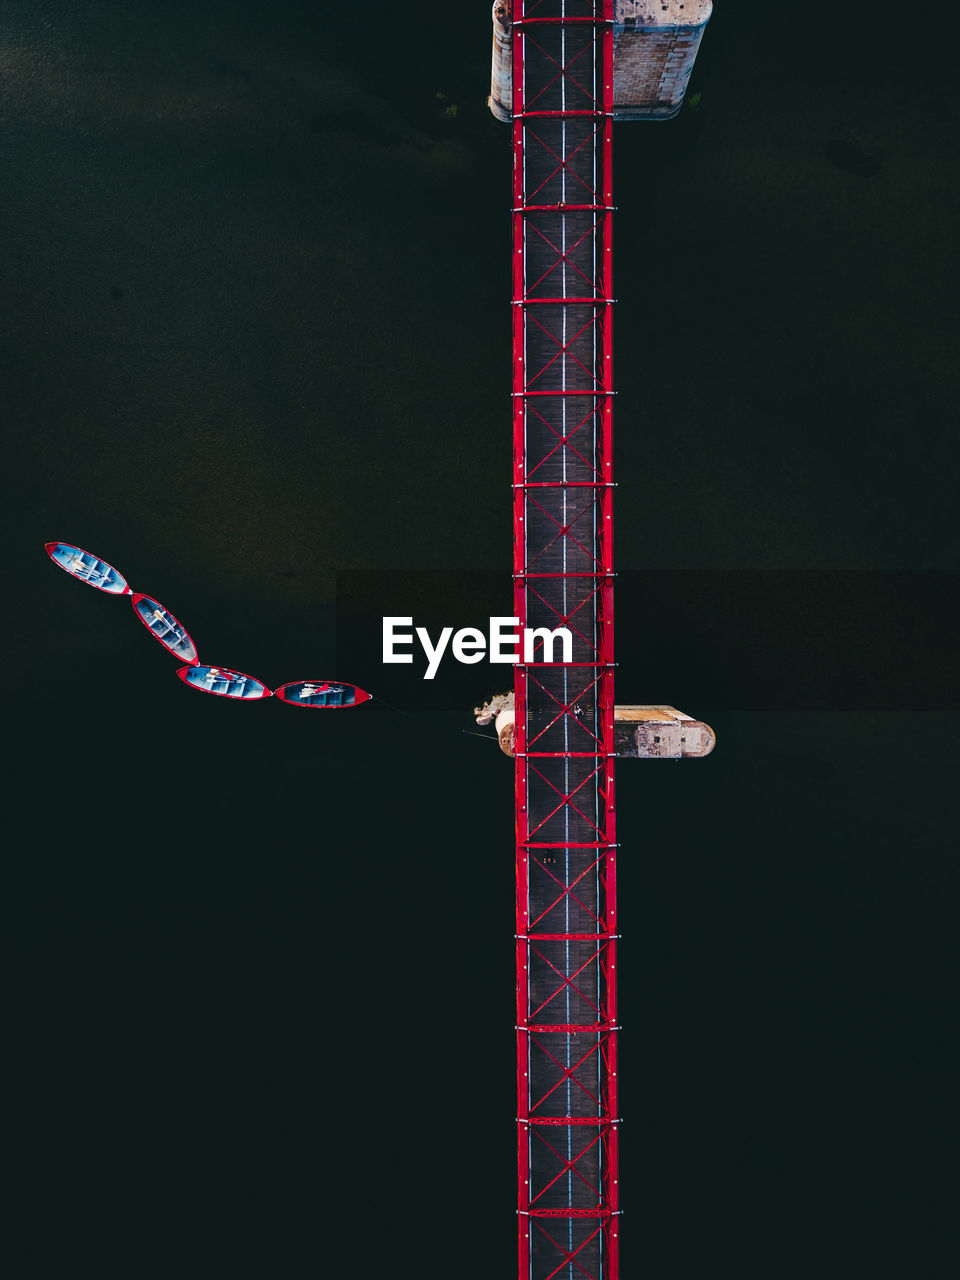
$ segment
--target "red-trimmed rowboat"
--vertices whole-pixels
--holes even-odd
[[[256,700],[272,696],[272,692],[261,682],[248,675],[224,668],[196,665],[191,665],[179,669],[176,675],[190,687],[219,696],[239,700]]]
[[[141,593],[133,593],[132,603],[137,616],[151,634],[171,653],[185,663],[195,665],[199,661],[196,647],[190,636],[176,618],[153,598]]]
[[[113,567],[95,555],[73,545],[60,542],[50,542],[45,544],[45,549],[54,563],[79,580],[109,594],[124,595],[133,594],[125,578]]]
[[[372,695],[354,685],[342,682],[322,681],[299,681],[288,683],[274,690],[274,694],[282,701],[292,705],[317,709],[340,708],[355,706],[372,699]]]

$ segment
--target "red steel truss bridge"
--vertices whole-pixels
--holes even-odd
[[[619,1220],[616,987],[616,856],[613,719],[611,218],[612,214],[613,0],[514,0],[512,8],[514,571],[515,608],[521,627],[569,628],[573,638],[571,662],[545,662],[542,647],[515,670],[518,1207],[520,1280],[618,1280]]]

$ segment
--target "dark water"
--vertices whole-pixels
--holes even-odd
[[[63,1249],[113,1275],[184,1274],[505,1277],[513,1259],[512,796],[510,769],[494,747],[460,732],[503,673],[446,664],[434,685],[376,660],[377,600],[457,626],[509,611],[509,152],[506,132],[487,115],[489,5],[460,3],[429,14],[371,2],[356,21],[342,4],[9,2],[0,17],[2,324],[9,590],[6,898],[22,1084],[12,1096],[28,1136],[17,1175],[36,1218],[34,1275],[58,1274]],[[742,1276],[855,1276],[903,1254],[895,1272],[928,1276],[945,1213],[941,1163],[957,874],[952,823],[957,694],[944,597],[955,565],[955,117],[949,35],[874,6],[865,31],[788,5],[718,4],[694,79],[701,103],[668,125],[617,128],[618,695],[622,701],[669,701],[715,725],[720,745],[707,763],[620,766],[625,1277],[678,1280],[721,1262]],[[336,675],[388,700],[321,723],[273,703],[236,706],[188,693],[128,608],[66,579],[42,553],[58,537],[93,549],[179,614],[207,660],[280,682]]]

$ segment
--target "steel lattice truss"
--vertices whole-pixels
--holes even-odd
[[[517,1073],[519,1280],[618,1280],[616,933],[613,706],[611,287],[612,0],[513,0],[513,232],[514,559],[515,611],[522,627],[569,628],[573,638],[572,662],[552,663],[541,647],[516,670]]]

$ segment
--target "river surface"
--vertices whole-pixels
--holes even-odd
[[[510,612],[509,133],[488,114],[490,7],[482,0],[423,11],[390,4],[8,0],[0,12],[0,292],[9,600],[6,911],[17,954],[19,1113],[29,1133],[19,1177],[37,1219],[35,1276],[61,1274],[64,1256],[106,1275],[507,1277],[514,1241],[512,783],[509,763],[474,731],[470,707],[504,685],[503,668],[443,666],[436,680],[379,662],[379,613],[409,613],[435,630]],[[700,99],[669,124],[615,128],[618,700],[669,703],[714,725],[719,746],[707,762],[625,762],[618,770],[622,943],[624,1280],[702,1277],[706,1265],[752,1277],[862,1275],[902,1250],[901,1274],[928,1276],[940,1213],[938,1102],[951,1040],[943,1028],[957,877],[946,798],[955,777],[957,685],[945,603],[956,584],[956,121],[948,31],[909,26],[881,4],[866,26],[729,0],[709,27],[691,89]],[[275,702],[238,706],[188,691],[128,606],[70,581],[42,552],[52,538],[91,548],[184,621],[205,660],[265,679],[345,678],[372,690],[375,702],[335,717],[310,717]]]

